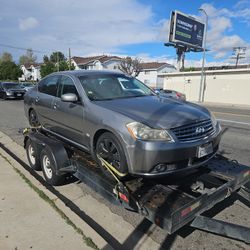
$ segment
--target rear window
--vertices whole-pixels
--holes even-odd
[[[2,83],[3,88],[8,89],[13,89],[11,88],[16,89],[21,89],[21,86],[17,83]]]

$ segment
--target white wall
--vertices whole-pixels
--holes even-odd
[[[236,69],[232,70],[222,70],[206,71],[206,87],[204,93],[204,102],[210,102],[245,105],[250,105],[250,69]],[[187,100],[192,101],[199,101],[200,74],[202,72],[179,72],[177,73],[161,74],[160,77],[162,77],[164,82],[164,89],[173,89],[181,92],[186,94]]]

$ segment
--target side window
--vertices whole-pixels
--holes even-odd
[[[38,85],[38,91],[52,96],[56,96],[57,92],[57,91],[59,76],[51,76],[41,81],[40,82]]]
[[[61,95],[69,93],[71,93],[75,94],[79,97],[77,90],[74,83],[72,79],[66,76],[62,76],[61,78],[60,85],[58,93],[58,97],[61,97]]]

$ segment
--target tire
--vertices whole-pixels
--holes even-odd
[[[3,100],[7,100],[7,96],[6,93],[3,93],[3,97],[2,95]]]
[[[39,122],[37,114],[35,110],[33,109],[32,109],[29,114],[29,122],[30,126],[35,127],[36,127],[40,126],[40,122]]]
[[[48,148],[44,148],[41,152],[40,157],[40,162],[44,177],[47,183],[54,186],[62,185],[65,181],[65,175],[57,175],[56,172],[56,163],[52,153],[51,152]]]
[[[40,156],[39,151],[32,140],[30,139],[28,139],[25,147],[28,160],[31,168],[37,171],[41,170],[40,160]]]
[[[100,161],[97,157],[97,153],[98,154],[105,160],[109,163],[119,172],[123,174],[127,174],[128,172],[128,167],[126,157],[123,149],[121,144],[114,134],[113,134],[109,132],[105,132],[99,137],[97,141],[95,150],[96,158],[98,163],[105,175],[109,177],[109,178],[113,178],[109,172],[105,167],[103,167]],[[118,176],[119,179],[123,178]]]

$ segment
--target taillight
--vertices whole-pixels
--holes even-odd
[[[182,95],[181,93],[177,92],[176,91],[176,96],[180,98]]]

